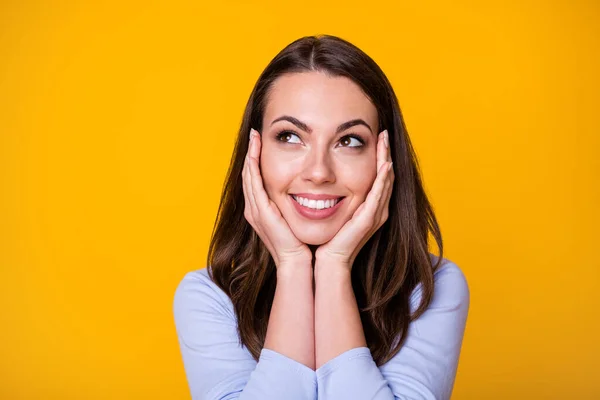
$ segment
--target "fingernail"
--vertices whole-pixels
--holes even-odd
[[[389,148],[389,143],[388,132],[386,129],[384,132],[384,143],[386,148]]]
[[[250,129],[249,142],[251,142],[254,135],[254,131],[253,128]]]
[[[390,162],[389,166],[388,167],[388,173],[392,168],[393,162]]]

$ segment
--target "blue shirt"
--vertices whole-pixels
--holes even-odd
[[[330,360],[315,371],[301,363],[272,350],[263,348],[257,363],[245,346],[240,346],[234,309],[229,297],[209,278],[206,268],[188,272],[177,287],[174,297],[174,319],[187,379],[193,399],[202,400],[281,400],[340,400],[449,399],[452,391],[468,312],[470,297],[466,279],[457,265],[446,259],[434,274],[434,296],[427,310],[416,320],[410,323],[406,340],[398,353],[386,363],[377,368],[368,347],[353,348]],[[421,295],[419,284],[411,294],[410,303],[413,311],[418,306]]]

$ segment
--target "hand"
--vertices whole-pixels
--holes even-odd
[[[312,254],[308,246],[296,238],[274,202],[268,198],[264,188],[259,166],[259,162],[261,147],[261,136],[252,128],[250,134],[250,142],[248,152],[242,173],[245,204],[244,216],[254,229],[269,251],[278,269],[282,265],[304,263],[312,264]]]
[[[341,264],[351,269],[355,258],[359,251],[370,238],[383,224],[387,220],[389,213],[389,203],[392,191],[394,178],[390,153],[388,132],[386,130],[380,133],[377,148],[377,166],[378,172],[372,187],[365,200],[354,213],[352,217],[337,233],[332,239],[318,248],[315,253],[316,260],[327,260],[328,263],[333,261],[337,264]]]

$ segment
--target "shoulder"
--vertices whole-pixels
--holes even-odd
[[[189,312],[202,311],[217,312],[228,316],[233,317],[233,305],[230,299],[225,292],[212,281],[208,272],[208,268],[203,268],[186,273],[176,287],[173,300],[173,309],[176,320],[182,320]]]
[[[442,259],[438,268],[434,273],[433,295],[430,303],[423,313],[409,324],[405,343],[397,354],[380,368],[388,381],[393,392],[415,398],[450,399],[456,373],[465,330],[469,304],[469,288],[464,274],[457,264],[447,259]],[[420,283],[411,294],[411,311],[415,311],[420,304],[422,293]],[[440,258],[431,254],[432,263],[435,265]]]
[[[459,266],[455,263],[447,258],[443,258],[438,268],[434,273],[434,291],[431,303],[428,309],[435,308],[444,308],[448,309],[464,308],[468,309],[470,301],[470,292],[468,283],[465,275]],[[411,295],[411,309],[416,309],[421,301],[422,291],[422,286],[420,283],[413,291]],[[438,261],[439,257],[430,253],[433,265]]]

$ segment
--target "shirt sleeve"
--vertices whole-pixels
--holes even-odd
[[[246,347],[239,344],[239,336],[237,332],[237,323],[232,304],[224,292],[204,273],[194,271],[186,274],[175,291],[173,306],[175,325],[189,387],[193,400],[259,400],[284,399],[297,400],[315,400],[317,396],[316,376],[315,371],[301,363],[270,349],[263,349],[257,362]]]
[[[365,399],[380,400],[413,399],[441,400],[450,398],[455,379],[460,351],[465,328],[470,300],[469,288],[462,271],[454,264],[446,260],[447,264],[442,264],[434,276],[434,295],[428,308],[419,318],[410,324],[406,340],[398,353],[386,363],[377,368],[368,347],[363,347],[351,349],[330,360],[316,371],[318,387],[318,400],[344,399],[349,400],[361,400]],[[415,310],[421,300],[420,285],[411,296],[411,308]]]

